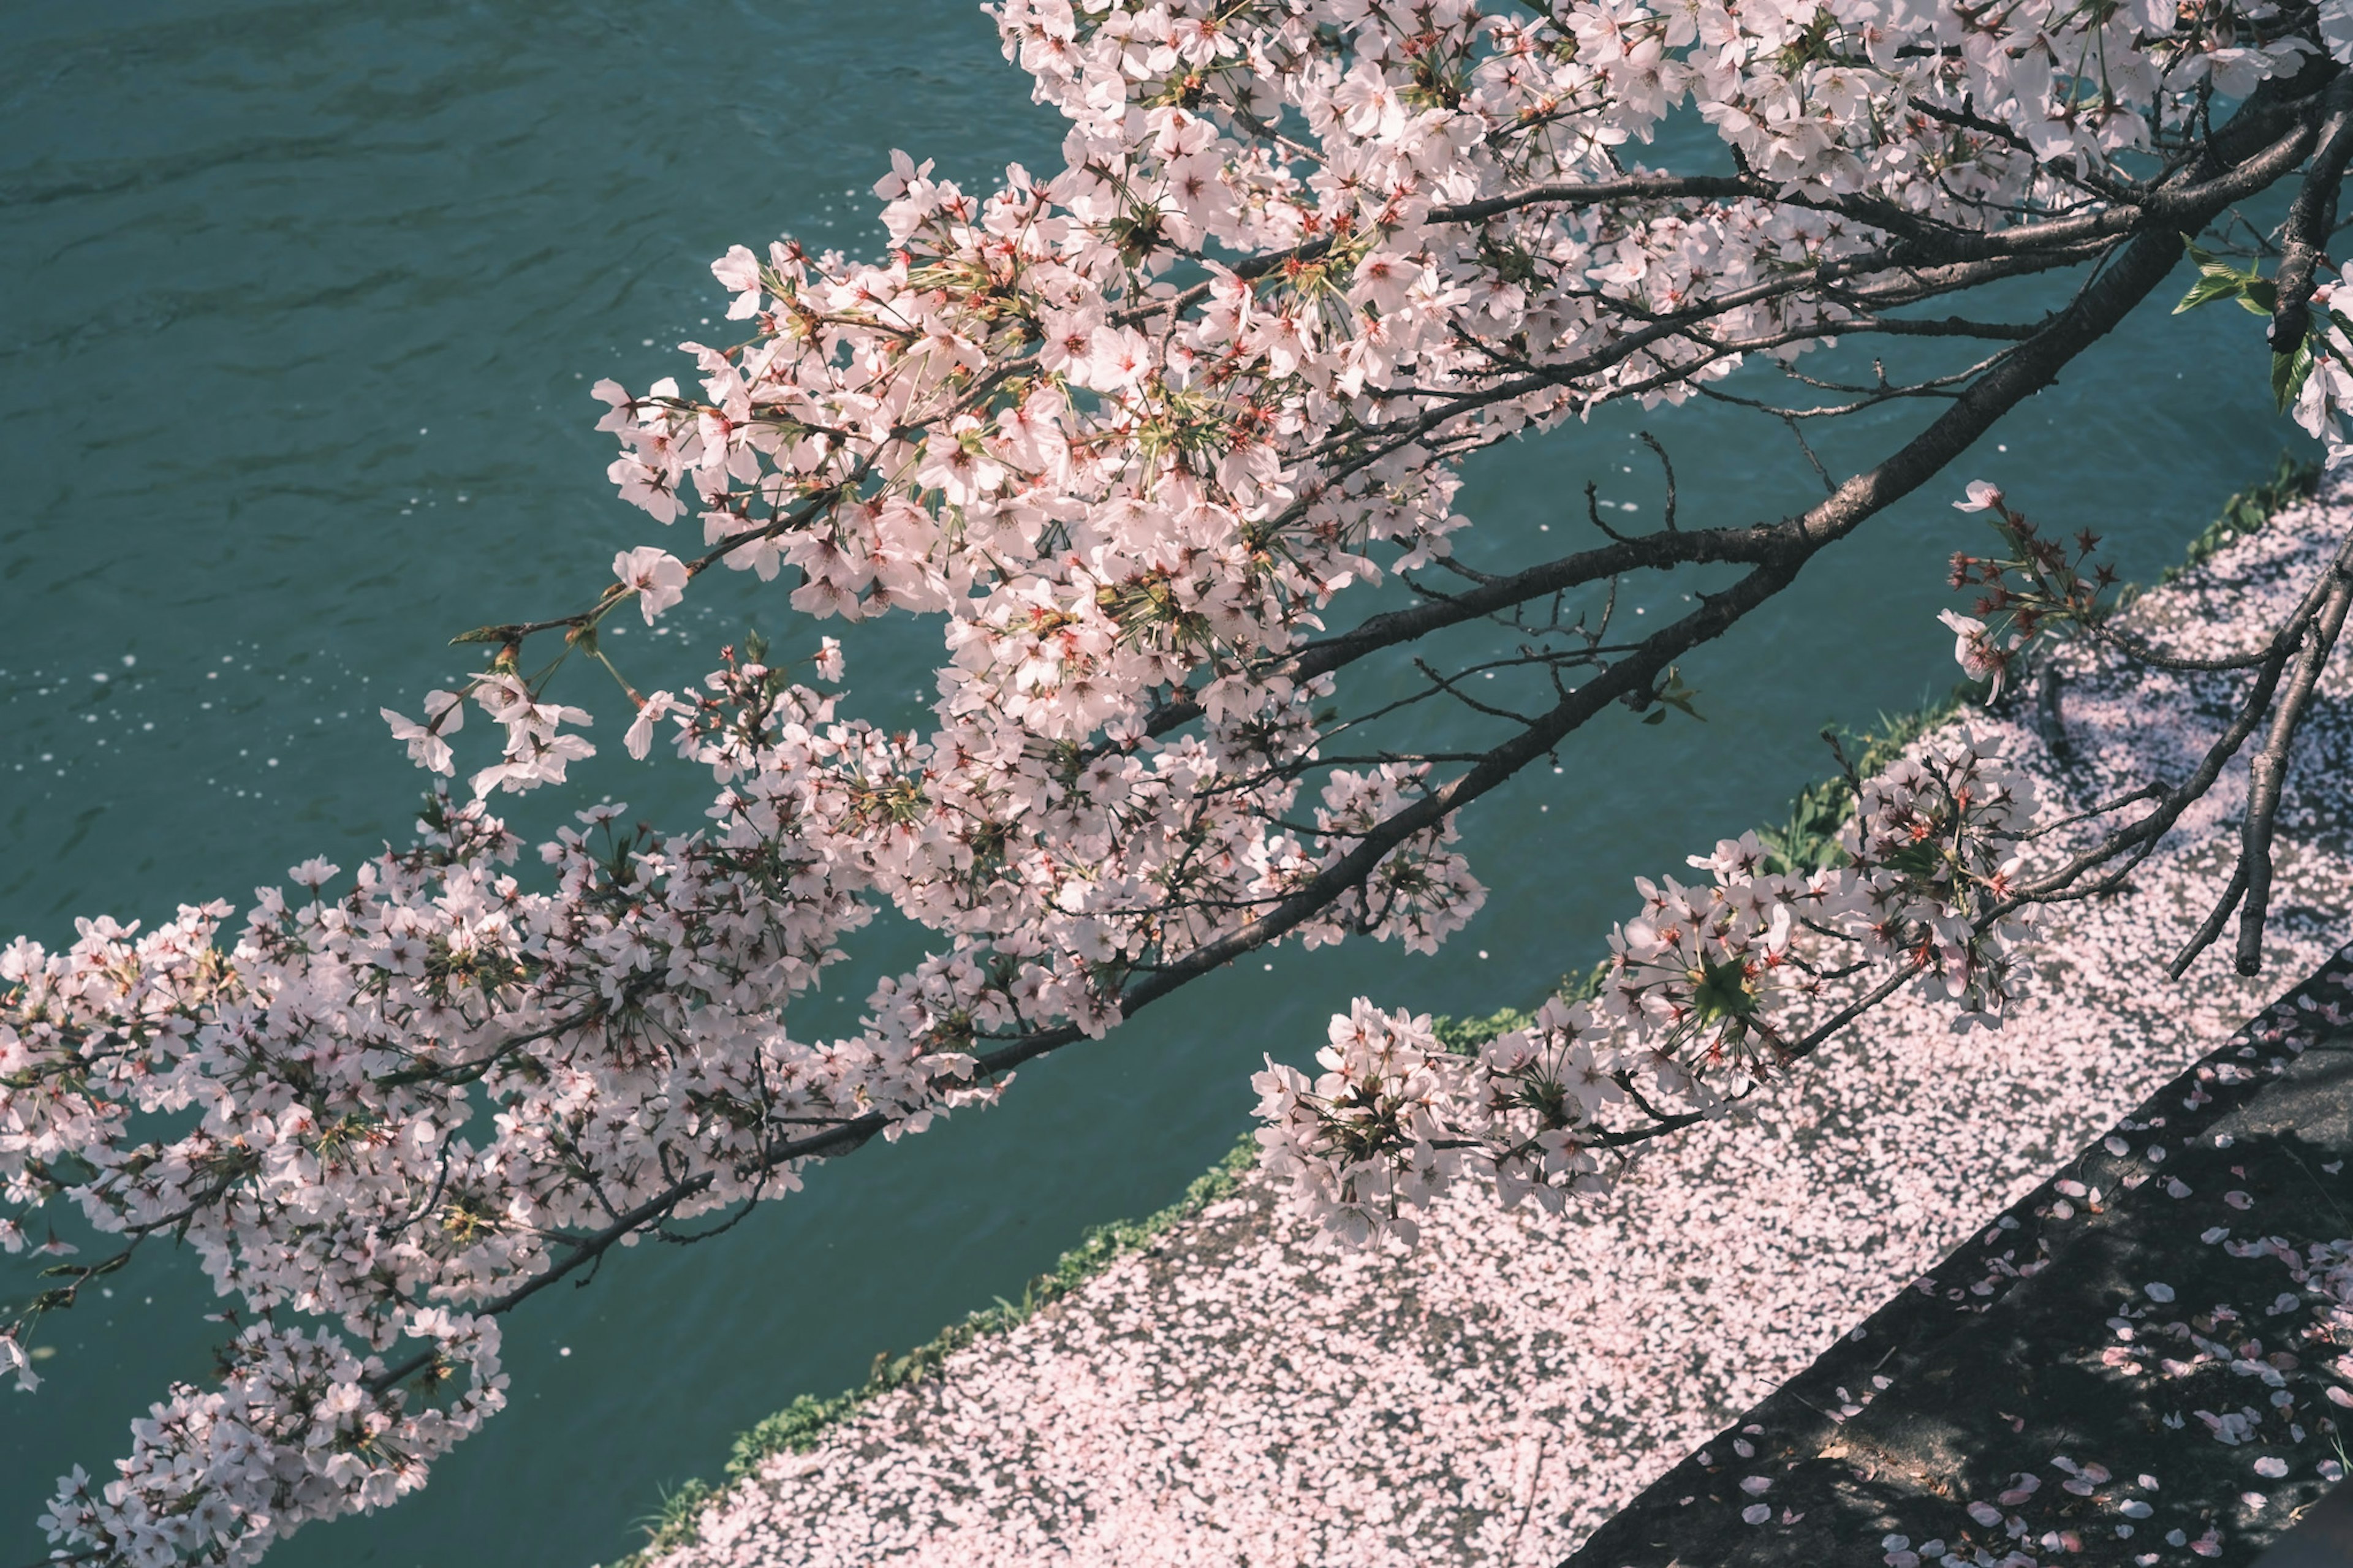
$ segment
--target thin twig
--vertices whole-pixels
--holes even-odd
[[[2247,862],[2243,854],[2236,860],[2232,876],[2223,895],[2202,922],[2199,930],[2181,949],[2168,966],[2168,979],[2179,981],[2203,950],[2214,942],[2246,891],[2249,875]]]
[[[2308,634],[2294,677],[2274,717],[2270,733],[2251,764],[2248,809],[2242,826],[2242,867],[2246,883],[2234,962],[2242,975],[2256,975],[2262,968],[2262,937],[2268,909],[2272,875],[2271,840],[2288,763],[2288,754],[2307,704],[2343,626],[2349,602],[2353,602],[2353,577],[2338,568],[2337,587]]]
[[[1670,532],[1678,531],[1678,500],[1675,475],[1664,447],[1648,429],[1639,431],[1639,438],[1651,449],[1662,464],[1665,482],[1664,529]]]

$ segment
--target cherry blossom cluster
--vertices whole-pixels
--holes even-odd
[[[435,1358],[415,1394],[372,1389],[384,1366],[380,1357],[357,1358],[338,1336],[253,1324],[229,1342],[221,1359],[221,1386],[206,1392],[183,1383],[132,1427],[133,1447],[117,1477],[96,1490],[79,1465],[65,1479],[42,1521],[53,1537],[100,1543],[122,1560],[142,1564],[218,1558],[224,1542],[253,1549],[292,1522],[380,1506],[423,1484],[430,1462],[504,1405],[506,1379],[499,1368],[496,1321],[431,1310],[417,1314],[407,1331],[432,1342]],[[465,1383],[453,1395],[431,1386],[463,1373]]]
[[[1611,933],[1609,969],[1591,999],[1550,998],[1534,1021],[1462,1055],[1444,1049],[1426,1018],[1386,1013],[1360,999],[1349,1015],[1334,1017],[1316,1078],[1272,1061],[1255,1079],[1265,1163],[1303,1210],[1350,1241],[1417,1235],[1415,1212],[1465,1175],[1490,1182],[1506,1208],[1533,1198],[1549,1209],[1605,1182],[1609,1152],[1721,1110],[1810,1053],[1833,1018],[1819,1004],[1828,979],[1876,971],[1941,997],[1959,1026],[1997,1023],[2017,989],[2016,953],[2031,932],[2024,912],[2006,907],[2017,879],[2019,845],[2035,815],[2031,784],[1962,739],[1930,741],[1858,790],[1856,816],[1843,837],[1848,865],[1804,875],[1770,870],[1768,852],[1752,833],[1690,860],[1712,879],[1700,886],[1638,879],[1643,911]]]
[[[2353,325],[2336,307],[2336,298],[2345,288],[2341,278],[2315,287],[2309,331],[2285,364],[2275,368],[2274,380],[2299,426],[2326,444],[2327,464],[2333,470],[2353,458],[2353,438],[2348,436],[2353,426]]]
[[[27,1335],[150,1236],[185,1238],[233,1307],[223,1386],[174,1389],[103,1487],[69,1477],[49,1519],[65,1549],[115,1562],[248,1563],[288,1530],[397,1496],[502,1399],[494,1320],[542,1287],[649,1233],[796,1188],[807,1163],[1001,1093],[1014,1068],[1265,942],[1365,935],[1434,950],[1484,896],[1456,841],[1455,811],[1551,745],[1536,731],[1450,778],[1424,756],[1337,752],[1338,596],[1450,561],[1464,456],[1620,400],[1674,405],[1757,356],[1784,361],[1942,291],[2089,258],[2126,165],[2202,136],[2215,98],[2241,98],[2316,54],[2308,17],[2268,4],[1926,5],[1909,0],[1485,7],[1467,0],[1004,0],[1003,46],[1068,123],[1060,169],[969,191],[902,153],[877,186],[888,250],[868,262],[782,240],[714,263],[740,342],[689,344],[697,384],[598,385],[618,491],[661,524],[700,526],[701,548],[623,550],[587,610],[469,633],[485,668],[385,721],[422,768],[455,776],[470,704],[502,739],[470,771],[471,800],[437,796],[416,845],[343,874],[311,861],[245,915],[206,904],[148,933],[95,920],[61,952],[20,941],[0,957],[0,1246],[23,1250],[44,1207],[67,1205],[124,1249],[88,1263],[51,1237],[53,1288],[0,1323],[0,1365],[32,1382]],[[1936,750],[1860,789],[1850,867],[1812,878],[1773,874],[1746,841],[1704,859],[1711,885],[1647,887],[1605,989],[1465,1060],[1432,1051],[1425,1026],[1360,1005],[1336,1032],[1317,1083],[1274,1075],[1271,1154],[1355,1231],[1398,1226],[1426,1191],[1472,1168],[1547,1202],[1597,1174],[1615,1114],[1700,1116],[1810,1047],[1794,1013],[1837,949],[1941,987],[1966,1018],[2000,1012],[2016,930],[1994,919],[2025,801],[1986,757]],[[639,693],[597,636],[628,605],[650,626],[719,566],[788,582],[791,609],[816,619],[929,616],[943,637],[929,730],[894,731],[841,713],[842,651],[824,640],[797,677],[749,641],[694,687]],[[532,877],[488,797],[565,783],[593,717],[553,684],[571,658],[609,669],[631,707],[623,746],[710,767],[717,794],[699,832],[662,835],[600,806],[542,847]],[[872,984],[849,1038],[795,1038],[788,1006],[884,908],[930,934],[924,959]],[[1693,177],[1642,167],[1634,153],[1686,110],[1719,132],[1738,173]],[[1662,552],[1540,590],[1708,556]],[[544,633],[563,650],[535,672],[524,658]]]

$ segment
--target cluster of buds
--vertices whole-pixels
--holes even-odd
[[[1947,610],[1940,618],[1957,635],[1956,658],[1971,679],[1988,680],[1997,694],[2010,673],[2040,638],[2063,628],[2095,626],[2107,612],[2101,597],[2117,584],[2114,566],[2091,561],[2101,538],[2086,528],[2064,542],[2044,538],[2029,517],[2009,507],[2000,489],[1983,480],[1971,482],[1957,510],[1989,512],[2006,552],[1982,557],[1957,552],[1951,558],[1948,584],[1956,589],[1980,588],[1970,616]]]

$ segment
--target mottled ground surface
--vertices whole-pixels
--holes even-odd
[[[805,1453],[776,1457],[701,1514],[698,1543],[663,1559],[669,1568],[802,1564],[1407,1565],[1556,1563],[1645,1487],[1820,1352],[2323,960],[2344,941],[2353,896],[2353,683],[2342,651],[2305,729],[2283,813],[2268,972],[2244,981],[2211,953],[2176,985],[2162,965],[2221,890],[2245,792],[2242,767],[2190,813],[2124,894],[2057,910],[2034,992],[2000,1033],[1950,1034],[1934,1004],[1899,998],[1748,1110],[1659,1149],[1613,1191],[1556,1217],[1501,1214],[1478,1194],[1450,1198],[1412,1251],[1338,1252],[1277,1208],[1258,1180],[1024,1326],[956,1354],[940,1378],[878,1398]],[[2230,679],[2130,672],[2081,648],[2064,656],[2051,700],[1962,721],[2034,774],[2054,818],[2156,774],[2179,779],[2220,723]],[[2245,540],[2135,611],[2141,627],[2183,653],[2236,649],[2260,639],[2353,523],[2353,499],[2341,492]]]

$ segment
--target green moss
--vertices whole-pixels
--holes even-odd
[[[826,1398],[805,1394],[737,1438],[725,1471],[729,1483],[744,1479],[776,1453],[810,1451],[830,1428],[881,1394],[924,1381],[958,1350],[1021,1323],[1128,1254],[1145,1249],[1161,1236],[1235,1190],[1258,1156],[1255,1138],[1247,1134],[1175,1203],[1145,1218],[1095,1226],[1050,1270],[1029,1281],[1018,1302],[1001,1298],[902,1355],[879,1354],[864,1384]],[[2275,513],[2316,493],[2320,469],[2283,452],[2271,476],[2228,499],[2220,515],[2189,543],[2183,565],[2168,568],[2160,580],[2170,584],[2235,541],[2257,531]],[[1838,863],[1837,837],[1852,809],[1852,794],[1843,777],[1820,781],[1799,792],[1781,826],[1757,829],[1778,869],[1813,870]],[[1912,741],[1947,721],[1978,695],[1978,688],[1964,684],[1942,700],[1902,714],[1882,714],[1867,731],[1841,732],[1840,743],[1862,777],[1890,764]],[[653,1558],[693,1542],[695,1517],[718,1490],[697,1479],[665,1495],[659,1510],[642,1521],[649,1542],[614,1568],[644,1568]],[[1447,1049],[1468,1055],[1488,1040],[1533,1022],[1534,1012],[1507,1007],[1482,1017],[1437,1017],[1433,1029]],[[1606,960],[1585,972],[1562,977],[1553,993],[1574,1002],[1596,995],[1609,972]]]
[[[654,1557],[691,1544],[696,1539],[695,1521],[700,1511],[716,1494],[716,1489],[700,1479],[693,1479],[665,1494],[657,1512],[638,1521],[647,1530],[649,1539],[644,1548],[623,1561],[622,1568],[647,1563]]]
[[[2183,563],[2165,570],[2159,581],[2172,583],[2233,542],[2257,531],[2277,512],[2316,495],[2322,470],[2317,462],[2299,459],[2283,450],[2270,477],[2228,498],[2220,515],[2189,544]]]
[[[1487,1016],[1458,1018],[1441,1016],[1433,1020],[1434,1031],[1440,1043],[1451,1052],[1467,1055],[1496,1037],[1525,1026],[1534,1021],[1534,1014],[1515,1008],[1505,1008]]]

